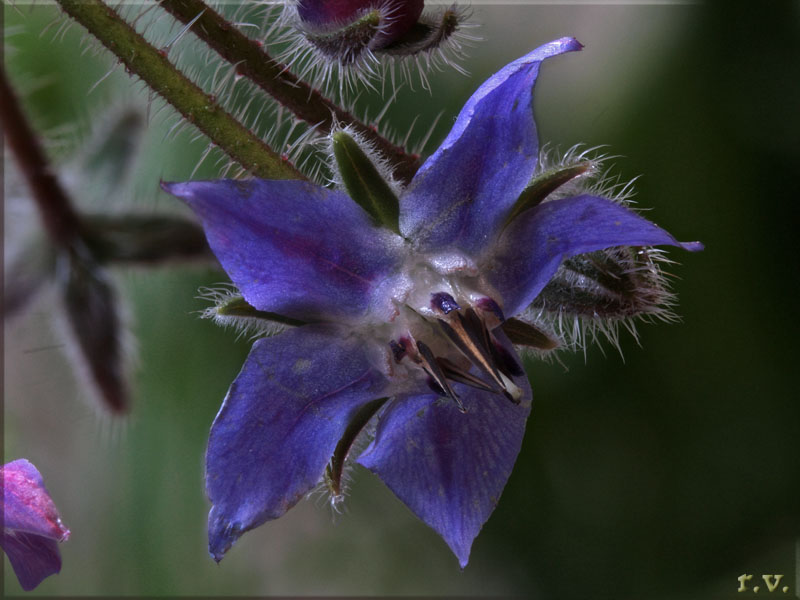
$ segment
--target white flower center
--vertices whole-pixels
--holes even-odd
[[[377,306],[384,308],[372,313],[379,321],[371,324],[371,335],[386,346],[387,371],[394,377],[407,375],[409,380],[418,382],[420,377],[429,377],[433,389],[461,404],[451,384],[457,382],[490,392],[502,393],[512,401],[518,402],[523,392],[510,380],[518,366],[509,364],[515,361],[490,332],[502,322],[501,301],[496,292],[481,275],[475,261],[456,250],[427,255],[410,254],[399,273],[382,284],[377,292]]]

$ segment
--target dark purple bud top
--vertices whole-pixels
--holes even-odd
[[[444,292],[431,294],[431,307],[436,311],[447,314],[454,310],[458,310],[461,308],[452,296]]]
[[[350,24],[371,10],[379,10],[383,16],[380,35],[376,42],[377,47],[383,47],[399,39],[415,25],[421,15],[424,4],[424,0],[302,0],[298,3],[297,10],[298,15],[305,24],[317,29],[326,29]]]
[[[485,297],[478,300],[477,305],[478,308],[484,311],[493,313],[497,317],[501,323],[505,321],[505,317],[500,307],[495,300],[489,297]]]

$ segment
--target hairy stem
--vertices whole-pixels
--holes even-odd
[[[276,179],[303,179],[303,175],[222,108],[217,102],[186,77],[160,52],[130,26],[112,9],[99,0],[56,0],[63,10],[84,27],[122,62],[128,71],[137,75],[193,124],[224,152],[248,171],[260,177]]]
[[[8,80],[3,65],[0,63],[0,117],[8,144],[17,159],[20,169],[31,188],[33,199],[40,213],[44,228],[54,245],[64,248],[69,247],[80,235],[80,220],[72,205],[68,196],[60,184],[48,162],[37,136],[31,127],[22,110],[15,93]]]
[[[212,48],[225,60],[236,65],[237,72],[251,80],[282,105],[287,107],[299,118],[327,133],[335,121],[351,126],[365,139],[373,143],[392,165],[393,173],[398,180],[408,184],[420,165],[419,158],[409,154],[401,147],[393,144],[370,127],[359,120],[288,71],[287,67],[277,62],[266,53],[258,42],[249,38],[200,0],[161,0],[161,6],[181,22],[188,23],[197,18],[190,30]]]

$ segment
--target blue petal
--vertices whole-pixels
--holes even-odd
[[[3,466],[1,470],[3,483],[2,507],[3,525],[5,531],[25,532],[59,541],[65,541],[70,533],[62,523],[57,509],[44,485],[41,475],[34,465],[25,459],[18,459]]]
[[[217,562],[244,532],[282,515],[318,483],[351,417],[360,406],[382,396],[387,380],[371,365],[364,342],[354,338],[340,339],[333,330],[319,326],[304,326],[255,343],[240,373],[231,386],[211,429],[207,453],[206,488],[213,506],[209,515],[209,550]]]
[[[452,244],[466,252],[478,252],[495,233],[506,213],[530,180],[538,161],[538,138],[532,111],[532,89],[537,78],[540,64],[545,58],[583,48],[574,38],[562,38],[546,44],[508,65],[485,82],[466,103],[446,140],[418,171],[405,194],[400,199],[400,225],[403,235],[416,241],[422,251],[435,250]]]
[[[227,180],[161,184],[164,189],[187,202],[201,219],[210,245],[223,267],[249,303],[258,309],[300,319],[310,320],[361,315],[368,309],[375,285],[384,279],[397,262],[398,236],[373,226],[365,212],[345,195],[302,181],[253,180]]]
[[[496,506],[520,450],[531,402],[530,388],[526,378],[515,381],[524,391],[521,405],[515,405],[503,396],[480,391],[458,384],[453,385],[467,410],[466,414],[461,413],[453,401],[430,395],[398,397],[388,405],[380,421],[373,444],[359,457],[358,462],[376,473],[384,482],[417,516],[441,535],[458,559],[462,568],[467,564],[472,543]]]
[[[29,591],[38,586],[41,581],[50,575],[59,573],[61,568],[61,559],[57,542],[52,539],[32,534],[19,532],[4,534],[0,538],[0,546],[6,553],[23,590]]]
[[[6,553],[23,589],[27,591],[34,589],[44,578],[60,571],[61,563],[57,542],[68,539],[70,532],[62,523],[57,509],[45,487],[41,475],[34,465],[25,459],[19,459],[2,466],[2,504],[0,508],[3,528],[0,545]]]
[[[605,198],[588,195],[573,197],[546,202],[519,217],[506,231],[500,241],[498,249],[485,267],[492,284],[503,299],[503,310],[508,315],[515,315],[531,303],[552,277],[563,259],[575,255],[616,246],[641,246],[674,245],[692,251],[702,250],[702,244],[697,242],[681,243],[664,230],[626,208]]]

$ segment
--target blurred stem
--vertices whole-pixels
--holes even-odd
[[[33,199],[40,213],[46,232],[55,246],[68,248],[80,234],[80,220],[69,199],[50,166],[37,136],[31,127],[22,110],[17,97],[7,77],[4,67],[0,63],[0,116],[7,141],[18,162],[20,168],[32,191]]]
[[[129,25],[112,9],[99,0],[57,0],[62,9],[85,28],[121,61],[129,72],[134,73],[175,108],[230,157],[256,176],[274,179],[304,179],[303,175],[222,108],[219,104],[185,76],[167,59],[166,55],[155,48]]]
[[[194,222],[178,217],[166,215],[150,215],[132,214],[112,215],[101,214],[84,216],[86,244],[101,263],[110,262],[121,264],[154,265],[177,260],[216,260],[208,245],[202,228]]]
[[[257,41],[250,39],[201,0],[161,0],[161,6],[184,24],[192,22],[191,31],[212,48],[225,60],[235,65],[238,73],[250,79],[281,104],[289,109],[299,118],[312,125],[317,125],[322,132],[329,133],[335,121],[350,126],[365,139],[372,143],[391,163],[395,177],[405,183],[409,183],[419,166],[419,158],[405,152],[404,148],[393,144],[374,129],[363,123],[291,73],[286,66],[279,63],[266,53]]]

